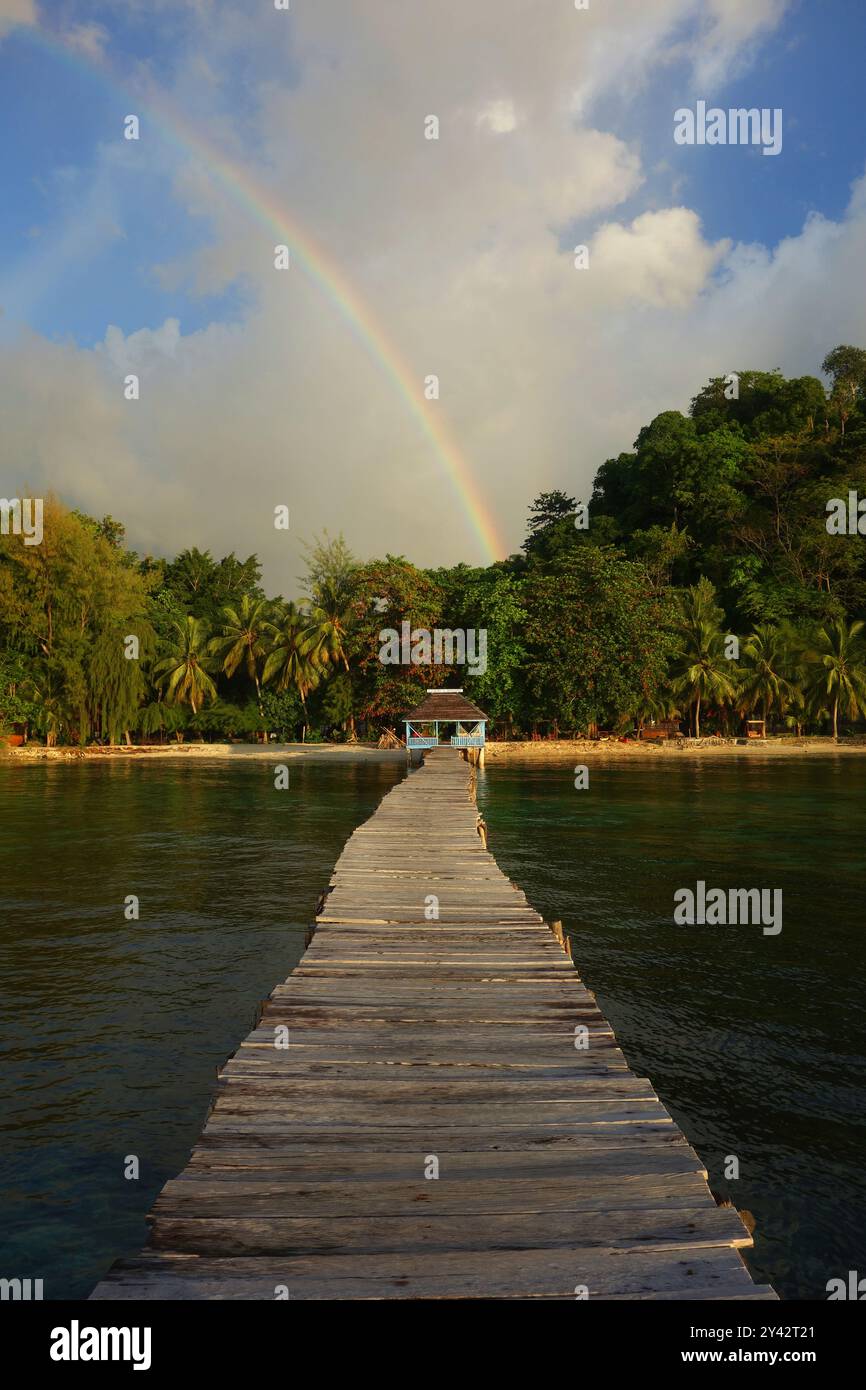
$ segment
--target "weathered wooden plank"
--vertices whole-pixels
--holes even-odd
[[[630,1121],[602,1124],[570,1120],[564,1124],[540,1126],[521,1124],[484,1127],[451,1124],[435,1126],[435,1154],[465,1151],[519,1151],[533,1148],[577,1152],[623,1144],[682,1143],[682,1135],[671,1119]],[[221,1140],[235,1150],[247,1143],[264,1151],[267,1143],[286,1153],[336,1152],[351,1147],[370,1153],[406,1148],[410,1153],[431,1153],[431,1124],[416,1125],[364,1126],[363,1131],[350,1124],[313,1124],[306,1122],[256,1125],[233,1118],[215,1126],[211,1117],[199,1140],[199,1147]]]
[[[275,1131],[301,1122],[318,1131],[321,1126],[358,1126],[359,1132],[368,1127],[385,1128],[402,1124],[428,1128],[428,1143],[451,1126],[504,1129],[532,1125],[542,1130],[549,1125],[611,1125],[625,1122],[672,1122],[660,1102],[648,1096],[616,1096],[558,1101],[490,1101],[485,1104],[484,1119],[480,1118],[477,1107],[464,1099],[404,1102],[398,1108],[387,1100],[353,1102],[340,1097],[320,1098],[314,1108],[303,1099],[285,1100],[269,1097],[266,1104],[240,1089],[236,1094],[231,1088],[218,1094],[207,1123],[213,1128],[259,1127],[263,1131]]]
[[[381,984],[366,977],[356,977],[341,983],[337,988],[327,980],[298,977],[274,992],[273,998],[298,1002],[330,999],[339,1003],[367,1003],[412,1002],[433,1005],[440,1001],[485,1003],[495,1012],[509,1004],[533,1004],[549,1008],[584,1005],[597,1006],[595,998],[577,983],[561,977],[552,981],[532,980],[522,982],[494,978],[482,983],[464,980],[437,983],[435,993],[431,992],[430,984],[406,986],[400,982],[392,982],[386,992],[381,989]]]
[[[501,1030],[491,1028],[490,1037],[455,1038],[444,1024],[438,1034],[419,1034],[413,1038],[409,1032],[404,1033],[402,1051],[393,1043],[389,1045],[376,1028],[361,1032],[305,1032],[297,1028],[289,1032],[290,1046],[286,1051],[295,1050],[312,1058],[336,1056],[338,1050],[347,1054],[387,1057],[427,1063],[454,1061],[494,1062],[504,1059],[506,1047],[513,1060],[528,1063],[574,1059],[573,1034],[558,1035],[529,1032],[525,1029],[510,1029],[503,1038]],[[242,1047],[270,1054],[278,1051],[272,1030],[250,1036]],[[590,1035],[590,1052],[599,1055],[618,1050],[612,1035]]]
[[[438,1213],[426,1206],[408,1218],[384,1214],[316,1218],[312,1215],[284,1217],[269,1209],[263,1215],[238,1217],[200,1215],[189,1217],[159,1214],[150,1235],[153,1248],[193,1253],[203,1256],[288,1255],[323,1253],[403,1253],[470,1250],[492,1246],[491,1262],[504,1250],[602,1247],[621,1250],[719,1246],[733,1248],[751,1246],[751,1238],[736,1213],[686,1205],[652,1212],[636,1207],[621,1211],[526,1210]]]
[[[408,1061],[431,1057],[435,1061],[475,1051],[478,1060],[504,1061],[511,1052],[515,1061],[525,1060],[521,1055],[531,1050],[567,1062],[577,1051],[594,1056],[619,1052],[613,1035],[592,1017],[514,1021],[506,1025],[476,1017],[476,1013],[429,1015],[413,1018],[409,1009],[385,1020],[374,1014],[354,1018],[322,1012],[314,1017],[289,1009],[266,1010],[263,1026],[245,1040],[241,1047],[270,1052],[289,1052],[311,1047],[362,1047]],[[394,1038],[389,1042],[383,1038],[383,1028],[394,1028]],[[465,1028],[468,1036],[460,1038],[459,1031]]]
[[[424,1088],[439,1081],[500,1084],[525,1091],[531,1082],[534,1092],[539,1084],[558,1082],[564,1085],[588,1075],[619,1075],[629,1071],[624,1060],[585,1060],[576,1065],[569,1061],[563,1064],[525,1065],[509,1062],[461,1065],[395,1062],[391,1059],[376,1061],[341,1056],[321,1062],[311,1062],[308,1057],[291,1052],[273,1056],[233,1056],[220,1070],[219,1077],[292,1078],[305,1081],[310,1088],[363,1081],[379,1082],[390,1090],[390,1082],[411,1082],[414,1086]]]
[[[111,1279],[99,1286],[95,1297],[125,1299],[169,1298],[274,1299],[276,1289],[286,1288],[292,1300],[408,1298],[574,1298],[576,1287],[587,1288],[589,1298],[636,1297],[665,1293],[710,1289],[719,1298],[736,1298],[753,1293],[754,1286],[737,1252],[725,1247],[699,1247],[684,1254],[681,1249],[642,1251],[579,1247],[566,1251],[552,1250],[425,1252],[415,1255],[394,1254],[260,1257],[218,1259],[153,1252],[118,1266]]]
[[[671,1208],[703,1211],[717,1229],[726,1229],[704,1202],[705,1188],[701,1174],[612,1176],[606,1171],[593,1177],[506,1179],[461,1179],[448,1176],[435,1181],[423,1181],[424,1158],[419,1154],[414,1182],[383,1181],[346,1184],[277,1180],[272,1176],[242,1179],[237,1174],[179,1178],[166,1184],[153,1207],[153,1216],[244,1218],[325,1216],[332,1217],[414,1216],[421,1208],[425,1218],[439,1215],[524,1214],[565,1211],[595,1214],[595,1224],[586,1228],[606,1238],[608,1230],[617,1229],[617,1240],[638,1241],[635,1229],[620,1215],[607,1227],[605,1215],[640,1210],[660,1216]],[[747,1235],[738,1215],[727,1208],[728,1229],[738,1241]]]
[[[537,996],[504,996],[501,1002],[480,996],[473,1002],[465,996],[436,991],[433,997],[412,997],[402,999],[361,997],[348,999],[337,990],[327,994],[307,995],[303,992],[276,994],[262,1006],[267,1010],[293,1013],[300,1019],[318,1016],[353,1018],[374,1017],[381,1022],[393,1020],[396,1025],[403,1018],[418,1023],[426,1018],[432,1020],[476,1019],[500,1026],[521,1023],[533,1026],[540,1021],[558,1023],[561,1031],[568,1031],[565,1025],[571,1020],[599,1028],[604,1018],[595,1001],[587,997],[546,1000]],[[605,1021],[604,1031],[611,1031]]]
[[[436,980],[476,980],[483,983],[506,977],[519,981],[534,976],[543,980],[555,981],[558,975],[567,973],[569,963],[563,962],[562,966],[543,961],[527,964],[520,962],[511,963],[497,962],[443,962],[416,960],[412,966],[421,978],[426,973],[432,973]],[[361,977],[369,981],[375,978],[385,980],[404,978],[404,969],[400,964],[384,961],[362,960],[357,962],[341,961],[330,963],[321,961],[297,966],[296,978],[303,980],[311,978],[328,979],[349,979]]]
[[[529,1104],[534,1114],[557,1116],[556,1107],[606,1103],[613,1099],[657,1099],[649,1083],[626,1071],[584,1075],[579,1081],[538,1081],[533,1084],[533,1101],[526,1101],[526,1081],[429,1081],[422,1087],[414,1080],[365,1081],[305,1080],[272,1075],[258,1076],[248,1073],[224,1075],[216,1098],[221,1112],[248,1107],[281,1115],[297,1104],[303,1108],[314,1098],[318,1109],[339,1106],[341,1114],[356,1113],[349,1108],[363,1106],[375,1117],[377,1105],[406,1106],[418,1101],[419,1093],[424,1096],[418,1111],[430,1110],[432,1119],[437,1119],[442,1108],[469,1107],[482,1103],[486,1105],[507,1105],[510,1113],[519,1118]]]
[[[344,1013],[330,1012],[326,1005],[317,1010],[299,1010],[291,1005],[277,1005],[265,1009],[261,1024],[244,1040],[244,1045],[281,1049],[309,1044],[364,1042],[400,1055],[400,1043],[412,1050],[442,1047],[480,1048],[484,1051],[514,1047],[521,1050],[534,1046],[547,1051],[578,1051],[584,1047],[615,1047],[614,1036],[595,1015],[584,1013],[497,1020],[484,1017],[481,1010],[418,1013],[409,1006],[384,1019],[374,1012],[350,1018]]]
[[[390,1017],[376,1014],[359,1014],[353,1019],[324,1005],[318,1010],[298,1010],[294,1005],[277,1004],[265,1009],[263,1019],[244,1041],[244,1045],[282,1048],[309,1043],[315,1045],[342,1039],[346,1044],[363,1040],[386,1049],[398,1056],[401,1042],[408,1047],[479,1047],[487,1051],[505,1046],[524,1049],[534,1046],[550,1051],[575,1051],[586,1045],[580,1040],[588,1037],[590,1047],[614,1046],[613,1034],[596,1015],[585,1012],[537,1016],[522,1020],[516,1016],[499,1020],[483,1016],[482,1010],[418,1012],[409,1004]]]
[[[652,1177],[659,1175],[694,1173],[707,1177],[700,1160],[676,1128],[671,1127],[662,1135],[654,1134],[638,1139],[632,1133],[597,1144],[563,1150],[547,1144],[530,1148],[456,1149],[450,1146],[439,1154],[440,1170],[449,1179],[482,1179],[493,1183],[522,1178],[543,1184],[548,1178],[563,1177],[576,1185],[601,1177],[615,1186],[621,1176]],[[369,1151],[357,1147],[337,1154],[331,1149],[298,1152],[284,1148],[278,1140],[262,1136],[243,1141],[215,1135],[204,1135],[190,1157],[190,1164],[174,1182],[194,1181],[197,1175],[227,1173],[238,1179],[248,1176],[267,1180],[292,1178],[306,1185],[351,1180],[353,1186],[368,1181],[415,1181],[421,1164],[427,1161],[422,1147]]]

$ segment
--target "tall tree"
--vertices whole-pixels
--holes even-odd
[[[782,715],[795,688],[791,639],[785,630],[770,624],[759,624],[743,643],[741,651],[741,679],[739,687],[740,706],[744,711],[761,710],[761,716],[766,723],[773,710]]]
[[[268,638],[271,606],[267,601],[245,593],[236,606],[227,605],[222,610],[222,631],[210,640],[210,649],[221,661],[226,675],[231,679],[241,667],[255,686],[260,715],[262,707],[260,672],[269,648]]]
[[[573,522],[576,513],[577,501],[559,488],[551,491],[540,493],[531,504],[529,511],[527,536],[522,544],[522,548],[528,555],[538,550],[546,534],[563,521]]]
[[[122,706],[124,720],[133,718],[135,701],[144,695],[139,666],[124,659],[124,640],[129,634],[139,638],[143,660],[152,645],[153,632],[148,620],[149,582],[121,547],[117,524],[107,518],[101,523],[69,511],[50,495],[44,499],[43,538],[40,545],[26,546],[19,535],[0,535],[0,626],[4,642],[29,655],[34,686],[42,693],[38,704],[51,714],[51,732],[86,742],[93,728],[117,729]]]
[[[827,354],[822,364],[822,370],[832,378],[830,403],[838,415],[841,433],[844,438],[847,421],[866,393],[866,350],[848,345],[840,345]]]
[[[522,597],[526,609],[528,714],[533,722],[543,718],[554,726],[583,732],[600,723],[612,727],[642,692],[648,694],[659,688],[665,680],[667,640],[663,627],[663,612],[642,566],[626,560],[608,547],[580,546],[561,556],[551,571],[529,570]]]
[[[326,532],[306,549],[307,571],[303,581],[309,601],[307,635],[311,659],[315,666],[321,668],[342,669],[347,679],[342,684],[341,710],[348,704],[345,721],[348,726],[350,742],[355,740],[355,719],[350,666],[350,657],[354,616],[353,589],[358,566],[342,535],[332,540]]]
[[[317,587],[317,596],[309,611],[305,632],[312,664],[325,672],[327,668],[341,668],[346,675],[350,702],[347,717],[350,742],[355,740],[355,719],[351,696],[349,650],[354,612],[349,589],[342,589],[336,584],[326,582]]]
[[[504,564],[498,564],[482,569],[460,565],[451,570],[436,570],[432,576],[443,591],[442,625],[448,629],[474,632],[476,654],[481,633],[485,633],[486,669],[475,673],[464,667],[456,672],[457,683],[465,686],[467,695],[493,719],[502,720],[509,734],[519,717],[524,699],[524,675],[527,655],[526,638],[527,613],[523,600],[525,581],[509,572]]]
[[[304,714],[303,738],[306,738],[308,722],[306,697],[318,684],[322,675],[322,669],[313,658],[308,615],[291,602],[283,605],[279,613],[265,625],[271,644],[264,666],[263,683],[273,682],[278,693],[294,688],[300,697]]]
[[[736,695],[736,683],[731,661],[725,657],[725,634],[721,625],[724,613],[717,603],[713,585],[703,577],[695,586],[678,595],[678,604],[673,626],[675,642],[671,665],[671,684],[674,695],[684,699],[687,707],[693,707],[695,737],[700,738],[702,705],[710,701],[721,705],[734,700]]]
[[[114,744],[124,737],[127,743],[131,742],[130,730],[138,727],[140,710],[147,696],[147,683],[143,666],[152,657],[154,649],[154,636],[148,624],[142,622],[139,632],[131,634],[125,633],[122,625],[105,629],[98,634],[91,648],[88,665],[88,676],[91,702],[101,734]],[[129,655],[128,637],[135,637],[139,650],[133,655]]]
[[[154,666],[154,675],[159,685],[165,688],[167,698],[172,702],[189,705],[194,716],[207,700],[216,700],[216,687],[213,677],[217,664],[208,651],[210,636],[208,627],[202,619],[188,616],[184,623],[177,625],[174,648]]]
[[[165,588],[185,613],[203,619],[212,626],[218,623],[222,608],[226,606],[237,607],[245,593],[262,599],[263,595],[259,587],[260,567],[255,554],[240,562],[233,553],[216,562],[209,550],[202,552],[194,547],[184,551],[169,565],[165,567],[163,579]]]
[[[441,665],[398,665],[386,664],[380,659],[383,642],[381,635],[384,631],[401,632],[403,622],[408,623],[410,630],[432,630],[439,626],[443,611],[443,592],[435,577],[417,568],[402,556],[387,555],[383,560],[370,561],[359,569],[353,583],[353,616],[352,639],[353,672],[357,691],[357,709],[363,718],[390,725],[398,720],[421,699],[426,688],[441,685],[447,673]]]
[[[305,594],[311,603],[318,603],[326,594],[342,604],[350,594],[358,562],[346,543],[342,533],[333,539],[326,531],[303,548],[307,568],[300,580]]]
[[[804,653],[805,664],[810,674],[810,685],[814,694],[825,697],[832,711],[833,738],[838,740],[838,719],[840,710],[852,719],[866,712],[866,624],[862,621],[849,622],[843,618],[817,628]]]

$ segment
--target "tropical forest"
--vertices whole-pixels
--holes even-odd
[[[858,498],[866,498],[866,350],[842,345],[827,354],[819,377],[787,378],[778,371],[747,370],[711,380],[695,396],[688,411],[665,410],[641,430],[631,449],[601,463],[588,499],[554,488],[531,501],[521,551],[488,567],[419,568],[403,555],[358,558],[342,536],[311,537],[293,598],[264,592],[258,558],[189,549],[171,559],[138,554],[127,545],[122,521],[90,517],[46,496],[42,544],[27,546],[18,534],[0,534],[0,734],[63,744],[249,740],[342,741],[379,739],[432,687],[458,685],[489,715],[491,738],[570,737],[610,732],[627,738],[665,721],[693,737],[740,734],[750,718],[777,732],[849,735],[866,710],[866,543],[856,524]],[[487,669],[382,663],[380,633],[408,622],[412,628],[487,631]],[[830,526],[833,506],[853,508],[854,525]]]

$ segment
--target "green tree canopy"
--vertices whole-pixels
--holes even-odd
[[[536,717],[560,724],[567,729],[585,732],[594,724],[613,726],[624,709],[632,708],[639,696],[657,691],[664,683],[668,642],[662,624],[663,612],[643,567],[623,558],[610,548],[585,546],[561,558],[552,573],[529,573],[523,595],[527,616],[527,650],[526,677]]]

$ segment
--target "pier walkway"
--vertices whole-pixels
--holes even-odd
[[[430,1298],[775,1299],[772,1289],[754,1285],[738,1252],[752,1241],[736,1210],[715,1204],[700,1160],[644,1078],[633,1075],[592,993],[584,987],[562,944],[486,851],[474,797],[474,772],[454,750],[441,748],[385,796],[375,814],[350,837],[334,871],[309,947],[291,976],[266,1001],[259,1024],[221,1070],[215,1102],[186,1169],[163,1188],[150,1214],[151,1240],[141,1255],[115,1263],[92,1299],[343,1299]]]

